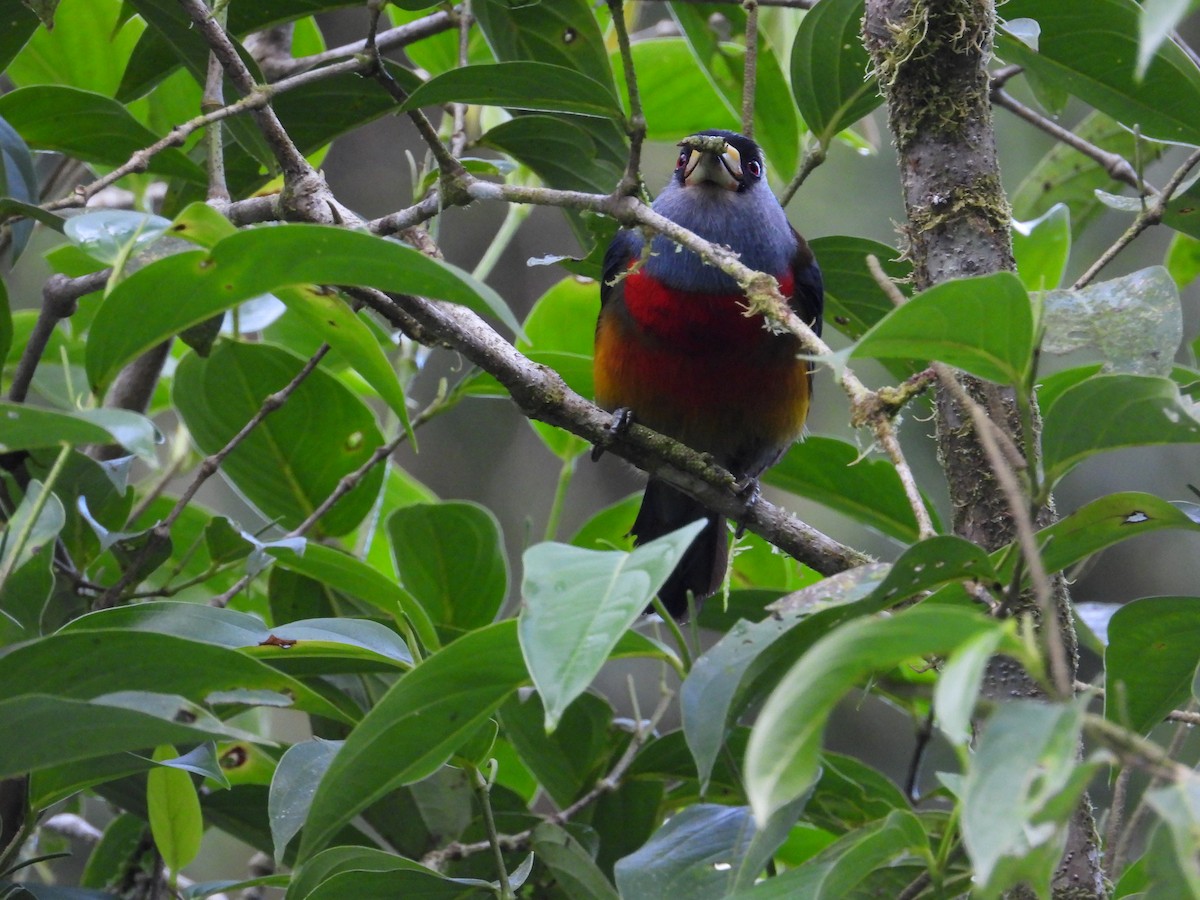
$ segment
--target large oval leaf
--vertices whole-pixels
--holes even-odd
[[[432,775],[528,677],[518,644],[515,621],[508,620],[467,634],[425,660],[390,689],[348,737],[318,786],[304,830],[298,859],[307,859],[320,849],[359,812],[397,787]]]
[[[311,283],[357,285],[448,300],[498,318],[516,333],[520,326],[496,292],[450,264],[434,260],[395,241],[331,226],[291,224],[245,230],[219,241],[210,252],[197,251],[174,255],[143,268],[115,287],[96,314],[88,341],[86,366],[91,384],[102,393],[123,365],[157,343],[242,302],[285,286]]]
[[[1133,375],[1097,375],[1063,391],[1045,412],[1042,447],[1046,481],[1051,485],[1077,464],[1092,455],[1126,447],[1182,443],[1200,443],[1200,421],[1193,415],[1191,403],[1184,398],[1175,382],[1167,378]]]
[[[1144,136],[1166,141],[1200,144],[1200,121],[1194,113],[1200,106],[1200,70],[1184,51],[1168,40],[1155,52],[1142,79],[1136,76],[1140,7],[1132,0],[1011,0],[1002,7],[1005,19],[1033,18],[1041,25],[1037,51],[1015,38],[1001,34],[998,38],[998,52],[1011,62],[1019,63],[1045,80],[1064,89],[1130,127],[1137,125]]]
[[[933,286],[890,313],[867,332],[851,352],[853,358],[895,358],[937,360],[962,369],[981,378],[1005,384],[1021,385],[1030,365],[1034,340],[1032,307],[1027,293],[1016,276],[1007,271],[979,277],[958,279]]]
[[[940,606],[918,606],[892,618],[861,620],[846,624],[818,642],[794,665],[767,700],[752,732],[746,755],[747,794],[759,823],[765,822],[778,809],[800,796],[812,784],[818,773],[821,736],[829,715],[842,696],[861,678],[912,657],[928,654],[947,655],[969,638],[1005,626],[974,611]],[[1004,652],[1023,655],[1014,637],[1008,639]]]
[[[822,146],[827,146],[836,134],[863,118],[882,102],[876,79],[868,76],[869,60],[860,36],[864,5],[863,0],[824,0],[803,17],[792,48],[791,65],[793,90],[801,115]]]
[[[154,143],[159,138],[135,119],[121,104],[100,94],[58,85],[37,85],[18,89],[0,97],[0,114],[32,148],[59,152],[71,157],[112,166],[124,165],[134,152]],[[172,148],[156,155],[148,161],[148,171],[177,176],[198,182],[203,180],[203,171],[177,149]]]
[[[286,403],[255,427],[223,461],[221,470],[263,514],[289,528],[299,525],[337,486],[340,479],[363,465],[383,440],[370,409],[337,379],[318,368],[299,384]],[[268,396],[286,386],[305,364],[300,358],[274,346],[223,342],[205,360],[194,354],[187,355],[176,370],[173,396],[180,413],[198,447],[208,455],[222,448],[259,410]],[[378,466],[318,520],[318,531],[325,534],[343,534],[357,525],[372,506],[384,473]]]
[[[1185,705],[1192,693],[1200,658],[1200,597],[1155,597],[1137,600],[1122,607],[1113,615],[1108,628],[1109,642],[1105,655],[1105,717],[1140,733],[1147,733],[1174,708]]]
[[[443,73],[413,91],[403,108],[409,110],[436,104],[455,102],[548,112],[565,113],[608,119],[622,119],[622,112],[612,91],[599,82],[573,69],[541,62],[515,61],[483,65],[466,66]]]

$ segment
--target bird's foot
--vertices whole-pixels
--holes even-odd
[[[595,444],[591,452],[591,460],[596,461],[601,457],[610,444],[627,430],[633,421],[633,411],[627,407],[620,407],[613,411],[611,420],[606,426],[606,436],[603,442]]]
[[[753,476],[748,476],[735,483],[735,490],[744,504],[745,510],[742,516],[748,516],[758,503],[761,496],[761,485],[759,479]],[[743,518],[737,521],[735,538],[741,539],[746,530],[746,524]]]

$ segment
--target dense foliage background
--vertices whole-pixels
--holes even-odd
[[[1200,65],[1183,37],[1195,0],[1012,0],[1000,6],[990,87],[1011,210],[985,207],[973,182],[917,213],[902,206],[879,79],[893,104],[941,27],[925,2],[907,3],[893,56],[872,65],[860,39],[863,0],[697,3],[473,0],[469,3],[201,0],[0,0],[0,210],[5,267],[0,289],[0,514],[0,897],[667,897],[1200,896],[1200,748],[1191,736],[1200,648],[1196,507],[1188,498],[1199,440],[1193,280],[1200,271]],[[746,514],[726,589],[684,627],[639,616],[693,532],[631,551],[626,535],[638,501],[628,460],[735,514],[742,504],[728,477],[698,455],[637,427],[615,438],[589,399],[599,259],[617,224],[661,228],[637,197],[665,182],[679,137],[712,126],[755,131],[773,181],[826,272],[830,348],[804,337],[822,363],[813,433],[766,476],[766,499]],[[997,548],[952,532],[963,505],[948,489],[929,420],[934,382],[993,444],[975,501],[998,510],[1016,539]],[[1012,226],[1013,255],[967,279],[913,278],[909,241],[955,216]],[[989,48],[991,4],[961,0],[941,10],[983,29],[963,54]],[[966,84],[927,99],[952,130],[971,104]],[[982,405],[955,394],[954,372],[937,362],[995,385]],[[1065,576],[1086,626],[1055,615],[1053,579]],[[997,689],[997,654],[1029,675],[1018,690]],[[734,258],[684,235],[712,261],[751,284]],[[1017,435],[994,425],[1002,396],[1016,404]],[[751,300],[801,334],[755,281]],[[1058,487],[1058,522],[1043,512]]]

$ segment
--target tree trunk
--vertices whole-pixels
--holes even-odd
[[[991,54],[995,16],[994,0],[866,0],[864,39],[885,96],[898,157],[907,216],[902,230],[918,290],[954,278],[1014,270],[1010,231],[1011,211],[1001,183],[993,126],[987,65]],[[953,531],[990,551],[1014,540],[1014,519],[969,418],[943,389],[937,396],[938,447],[953,507]],[[1096,897],[1105,895],[1091,805],[1085,796],[1071,824],[1066,854],[1054,878],[1054,898]],[[961,383],[1020,447],[1022,431],[1012,393],[962,375]],[[1037,687],[1012,661],[996,660],[984,689],[996,698],[1039,693]],[[1072,676],[1076,658],[1076,641],[1065,584],[1060,577],[1054,581],[1054,599]],[[1036,517],[1039,527],[1054,521],[1053,508],[1047,505]],[[1016,612],[1037,616],[1037,605],[1028,597]]]

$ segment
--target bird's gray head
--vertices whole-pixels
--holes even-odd
[[[752,139],[726,130],[711,130],[689,136],[682,141],[673,177],[653,203],[654,210],[711,242],[726,245],[741,256],[741,261],[752,268],[777,276],[786,270],[798,246],[787,217],[766,181],[765,160],[761,149]],[[706,292],[731,292],[737,289],[733,279],[661,236],[653,239],[653,255],[646,265],[649,274],[679,289]]]

